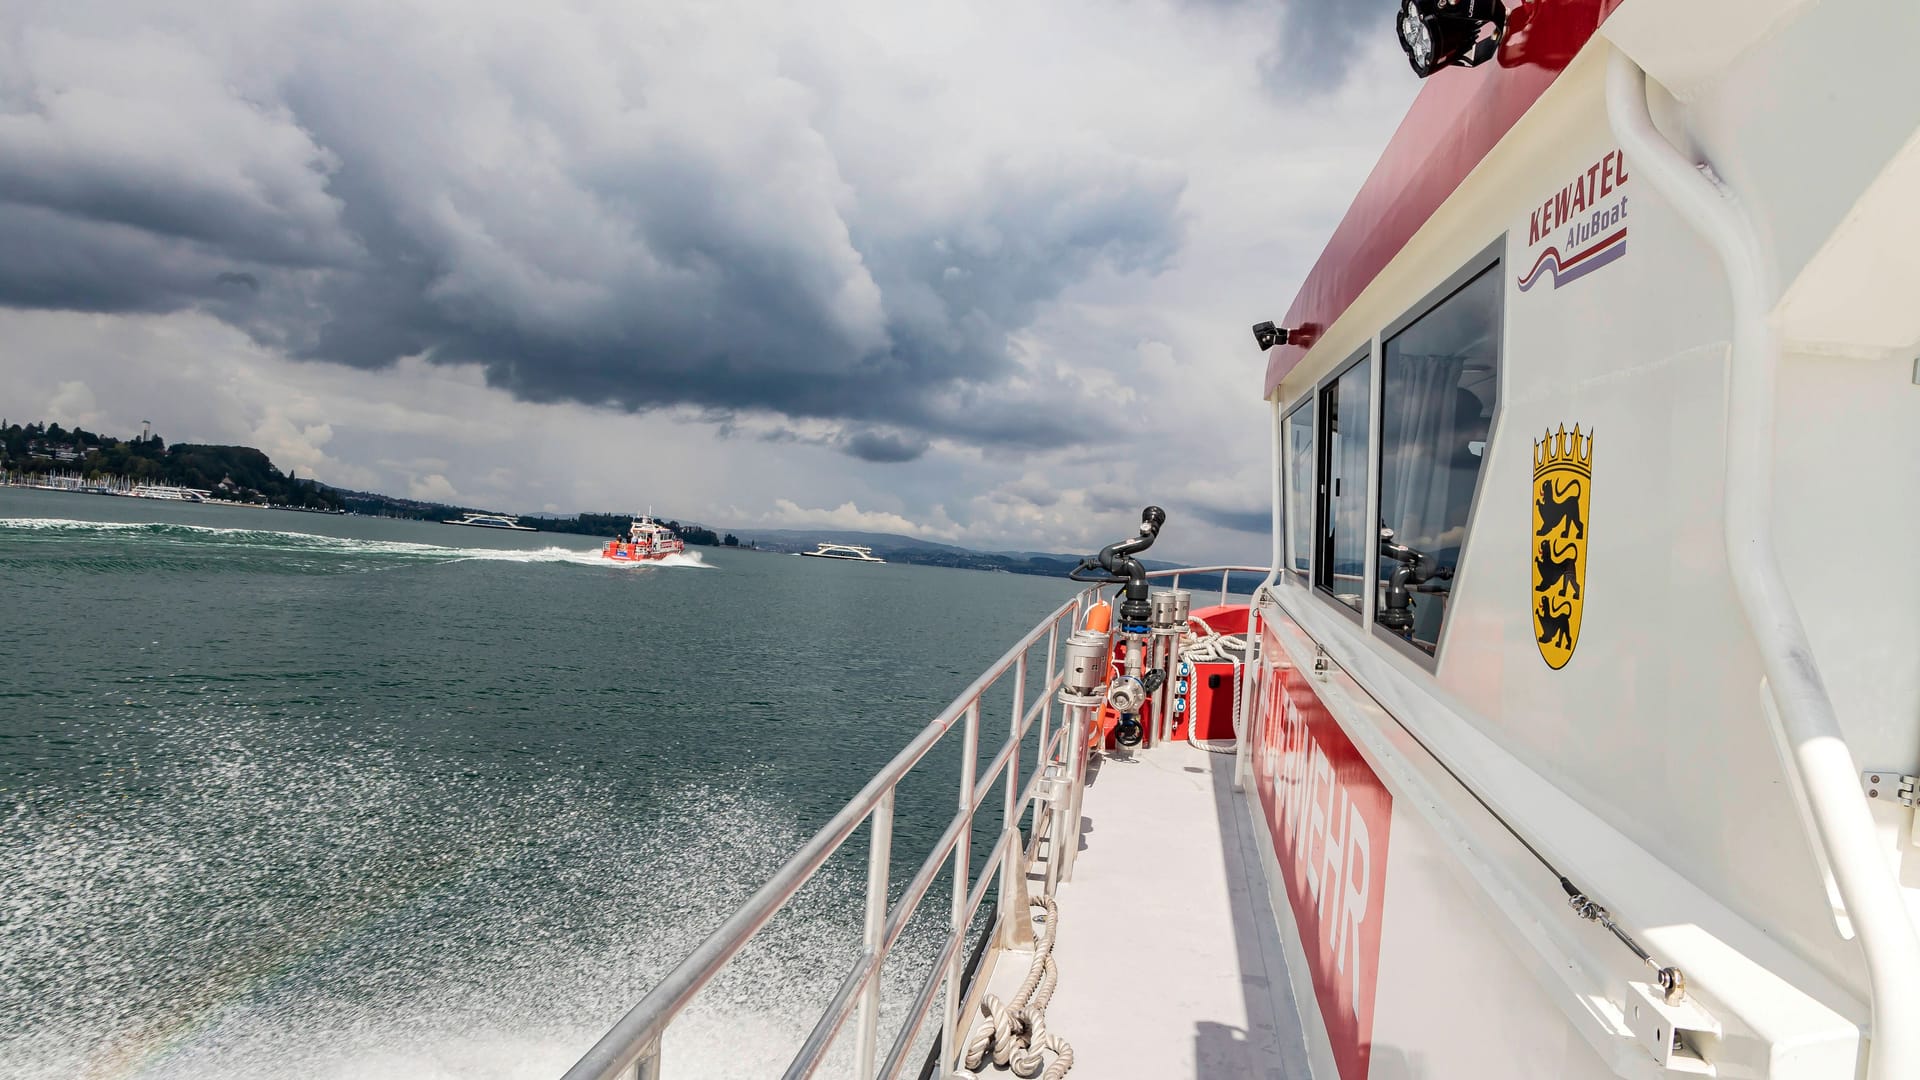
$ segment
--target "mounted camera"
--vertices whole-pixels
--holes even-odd
[[[1292,339],[1296,331],[1283,327],[1278,327],[1272,320],[1253,325],[1252,330],[1259,348],[1264,352],[1270,350],[1275,346],[1288,344]]]
[[[1497,53],[1507,25],[1507,12],[1503,0],[1403,0],[1396,22],[1398,38],[1416,75],[1424,79],[1446,66],[1474,67],[1493,59]]]

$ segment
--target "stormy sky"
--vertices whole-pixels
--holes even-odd
[[[254,2],[167,13],[127,0],[15,0],[0,10],[0,412],[128,433],[148,418],[167,439],[258,444],[283,466],[336,484],[521,512],[644,509],[730,526],[869,528],[1000,549],[1074,550],[1125,527],[1143,501],[1168,507],[1170,557],[1264,559],[1268,444],[1250,323],[1279,316],[1416,88],[1393,46],[1388,0],[1063,0],[1043,5],[987,2],[606,4]]]

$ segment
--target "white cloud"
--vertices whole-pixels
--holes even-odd
[[[518,401],[476,364],[432,363],[416,353],[379,371],[294,360],[312,341],[263,333],[220,286],[197,310],[110,315],[0,309],[0,412],[47,407],[69,382],[90,387],[89,425],[130,433],[149,415],[169,440],[252,442],[288,467],[333,483],[405,493],[424,485],[505,510],[659,509],[686,520],[882,529],[984,547],[1076,550],[1120,536],[1146,501],[1173,513],[1157,556],[1263,560],[1265,539],[1210,523],[1264,508],[1269,464],[1260,358],[1245,328],[1280,314],[1415,89],[1385,30],[1355,56],[1361,76],[1314,100],[1273,96],[1261,70],[1278,17],[1262,5],[940,3],[904,7],[870,0],[829,0],[802,7],[731,2],[690,10],[550,7],[531,22],[517,4],[281,4],[140,24],[111,5],[25,4],[31,34],[0,38],[0,97],[26,84],[59,89],[48,110],[0,117],[1,174],[59,206],[161,213],[195,240],[150,265],[164,294],[223,269],[209,251],[240,251],[278,303],[385,242],[446,258],[428,295],[442,317],[566,338],[604,316],[675,295],[676,275],[760,272],[791,279],[852,351],[883,341],[901,325],[936,339],[969,334],[970,306],[1021,311],[995,381],[951,386],[928,399],[929,421],[967,434],[917,433],[754,407],[716,411],[699,399],[641,414],[560,400]],[[1032,296],[995,297],[1025,245],[1090,227],[1125,228],[1129,187],[1177,193],[1178,248],[1152,268],[1096,259]],[[746,246],[663,261],[647,197],[693,183]],[[809,365],[841,365],[844,354],[795,356],[791,371],[729,374],[694,336],[676,361],[690,372],[809,385]],[[1015,445],[1018,422],[1069,417],[1079,438],[1052,450]],[[669,147],[704,171],[666,176],[651,148]],[[710,318],[765,318],[763,336],[780,337],[782,312],[736,309]],[[384,217],[355,218],[367,184],[383,190]],[[290,91],[326,129],[292,122]],[[134,175],[173,178],[150,193],[128,188]],[[998,414],[1014,418],[1007,438],[978,425]],[[139,127],[157,100],[182,106]],[[57,190],[47,178],[78,174],[86,184]],[[545,361],[531,348],[515,362],[529,371]]]
[[[70,426],[85,427],[99,422],[100,414],[96,412],[96,397],[85,382],[74,380],[58,383],[46,404],[46,419]]]
[[[937,540],[953,540],[959,537],[960,529],[947,517],[943,508],[935,505],[929,520],[917,521],[895,512],[862,510],[851,500],[833,508],[804,508],[789,499],[777,498],[771,511],[759,515],[757,523],[768,527],[783,528],[815,527],[838,530],[892,533]]]
[[[408,483],[407,493],[410,498],[426,501],[454,502],[462,497],[460,493],[445,476],[437,473],[411,478]]]

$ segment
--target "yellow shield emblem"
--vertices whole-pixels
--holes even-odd
[[[1587,559],[1593,436],[1576,425],[1571,434],[1562,426],[1534,444],[1533,494],[1534,554],[1532,581],[1533,617],[1540,653],[1549,667],[1558,671],[1570,661],[1579,637]]]

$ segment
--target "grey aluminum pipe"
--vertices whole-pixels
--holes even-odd
[[[1868,974],[1873,1020],[1867,1078],[1879,1080],[1920,1077],[1920,944],[1899,886],[1890,871],[1858,779],[1858,770],[1820,676],[1817,661],[1773,549],[1773,439],[1780,345],[1769,315],[1776,287],[1771,262],[1735,194],[1681,154],[1654,125],[1649,109],[1646,73],[1616,48],[1607,73],[1606,98],[1610,123],[1624,150],[1655,188],[1716,251],[1725,271],[1732,304],[1732,342],[1728,370],[1723,537],[1731,578],[1762,660],[1789,751],[1788,764],[1801,778],[1815,828],[1808,840],[1824,851],[1860,945]]]

